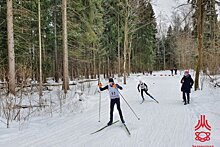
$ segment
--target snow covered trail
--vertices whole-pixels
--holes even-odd
[[[130,109],[121,97],[121,106],[125,121],[131,133],[131,136],[128,135],[120,122],[113,125],[95,134],[91,135],[89,134],[93,132],[107,124],[109,120],[109,104],[108,91],[102,93],[101,122],[98,122],[98,103],[99,95],[89,97],[88,101],[94,105],[86,111],[76,114],[70,113],[60,117],[58,116],[52,118],[32,119],[27,129],[21,130],[20,132],[16,126],[8,129],[0,128],[0,146],[9,147],[75,147],[159,147],[189,147],[198,143],[195,141],[194,126],[197,124],[200,114],[204,114],[211,118],[210,121],[215,129],[213,132],[213,138],[209,144],[211,145],[220,146],[220,137],[219,128],[216,124],[220,122],[220,112],[218,108],[220,101],[214,102],[216,96],[213,91],[214,96],[212,100],[203,98],[203,104],[198,97],[206,97],[210,95],[201,95],[201,93],[192,92],[192,104],[184,106],[182,101],[180,89],[180,82],[181,76],[158,76],[162,73],[156,73],[156,76],[142,76],[132,75],[128,80],[126,85],[119,83],[124,89],[121,92],[131,106],[140,118],[138,121]],[[147,83],[149,90],[148,92],[161,103],[158,104],[146,95],[145,96],[146,101],[141,105],[141,97],[137,90],[137,86],[139,79]],[[117,108],[115,106],[114,117],[114,121],[119,119]],[[212,110],[211,106],[215,106]]]

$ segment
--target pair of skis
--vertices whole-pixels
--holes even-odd
[[[97,133],[110,126],[111,126],[111,125],[107,125],[103,127],[92,133],[90,134],[93,134]],[[127,125],[123,123],[123,125],[129,136],[130,134],[131,136],[131,134],[127,126],[125,126]],[[118,120],[114,122],[113,121],[112,125],[118,122],[120,121]]]
[[[156,100],[153,96],[149,95],[155,102],[159,103],[160,102]],[[139,104],[141,104],[146,100],[141,100],[143,101]]]

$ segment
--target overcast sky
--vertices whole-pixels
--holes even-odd
[[[152,5],[156,16],[157,22],[157,24],[162,24],[161,27],[163,33],[167,31],[168,26],[171,24],[172,20],[171,15],[172,17],[172,12],[174,11],[176,7],[182,4],[186,4],[187,2],[187,0],[152,0]],[[216,6],[217,11],[219,11],[216,13],[220,13],[220,7],[218,6]],[[220,15],[218,15],[218,20],[220,20]],[[182,8],[181,6],[180,10]]]
[[[185,3],[187,3],[187,0],[152,0],[153,6],[156,16],[158,16],[161,12],[163,16],[166,17],[170,17],[172,14],[172,10],[173,12],[175,8],[179,5]]]
[[[152,0],[152,4],[156,17],[158,25],[160,22],[162,28],[161,28],[163,32],[167,32],[166,31],[168,27],[171,23],[172,19],[171,20],[172,13],[175,9],[175,8],[181,4],[187,3],[187,0]]]

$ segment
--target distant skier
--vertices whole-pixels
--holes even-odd
[[[123,88],[119,85],[114,83],[114,81],[111,77],[109,80],[109,85],[106,85],[106,86],[102,88],[102,84],[100,83],[98,84],[100,85],[98,85],[101,91],[103,91],[107,89],[109,90],[110,100],[111,98],[110,103],[110,120],[107,125],[111,125],[113,121],[113,116],[114,106],[116,103],[117,107],[120,117],[122,123],[126,123],[125,122],[123,118],[122,112],[120,106],[120,98],[119,94],[118,89],[122,90]]]
[[[182,85],[181,90],[183,94],[184,105],[189,104],[190,102],[190,95],[191,89],[194,83],[193,79],[192,79],[191,75],[190,75],[188,70],[187,69],[184,73],[184,75],[182,79],[181,80]],[[187,98],[186,100],[186,96],[187,94]]]
[[[142,100],[141,104],[142,103],[146,100],[145,99],[143,95],[143,91],[144,92],[150,97],[158,103],[159,103],[156,99],[152,98],[154,97],[152,96],[147,92],[148,90],[148,86],[145,84],[147,83],[145,83],[140,80],[137,88],[140,93],[141,91],[141,96],[143,100]]]
[[[173,75],[173,70],[175,69],[171,69],[171,75]]]
[[[175,75],[177,75],[177,69],[178,68],[174,67]]]

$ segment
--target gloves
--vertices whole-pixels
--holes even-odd
[[[102,87],[102,83],[99,83],[98,86],[100,89]]]
[[[115,84],[114,83],[113,88],[116,88],[118,86]]]

